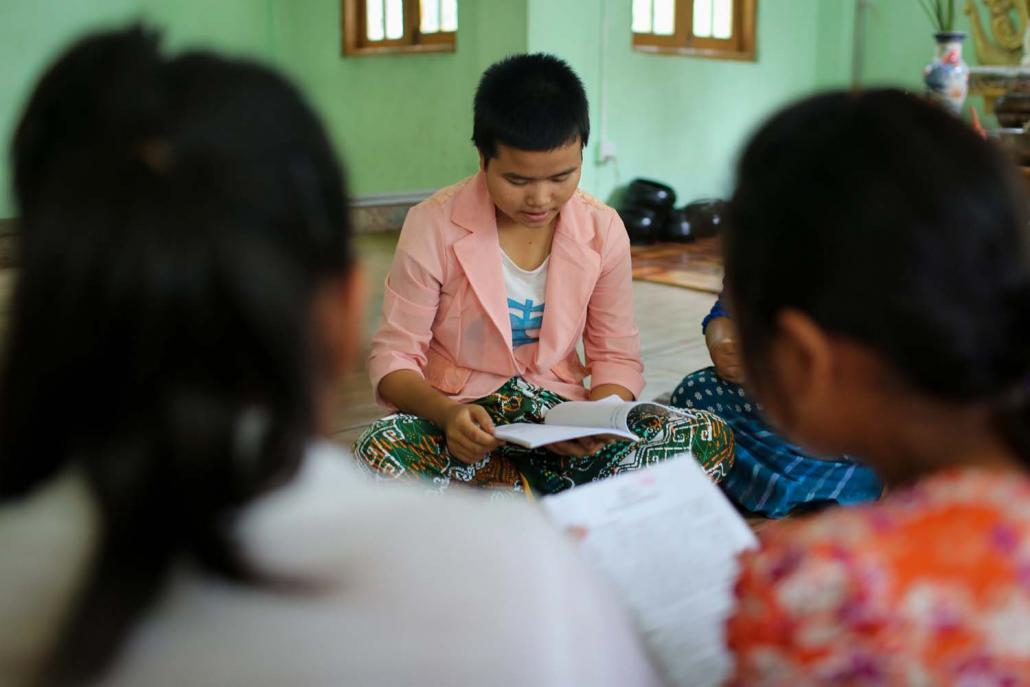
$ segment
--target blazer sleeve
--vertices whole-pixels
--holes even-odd
[[[429,207],[417,206],[410,210],[403,226],[390,271],[385,282],[382,314],[378,328],[372,339],[368,368],[377,403],[391,407],[380,395],[378,388],[382,379],[390,373],[401,370],[411,370],[421,375],[426,362],[426,353],[433,335],[432,329],[438,308],[444,268],[443,252],[439,244],[440,218]]]
[[[635,322],[633,302],[632,273],[629,238],[621,219],[612,211],[610,221],[603,233],[602,262],[600,275],[589,302],[583,341],[586,361],[591,371],[591,385],[595,387],[604,384],[617,384],[629,390],[638,398],[644,386],[643,367],[640,355],[639,331]]]

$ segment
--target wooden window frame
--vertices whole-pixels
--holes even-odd
[[[674,31],[672,35],[656,35],[652,33],[632,33],[633,49],[648,53],[693,56],[716,59],[756,61],[757,0],[734,0],[733,35],[730,39],[702,38],[693,35],[693,0],[676,0]]]
[[[425,35],[420,32],[420,0],[404,0],[404,30],[402,38],[371,41],[366,40],[366,0],[341,0],[342,35],[343,39],[342,51],[344,55],[355,56],[379,55],[386,54],[433,53],[456,52],[456,32],[440,32]]]

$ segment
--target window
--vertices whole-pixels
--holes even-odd
[[[633,43],[635,49],[648,52],[681,54],[724,59],[755,60],[755,33],[757,0],[632,0],[632,21]]]
[[[454,51],[458,21],[457,0],[342,0],[343,30],[343,54],[354,55],[406,52],[441,52]]]

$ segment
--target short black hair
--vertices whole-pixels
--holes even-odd
[[[489,67],[482,76],[474,98],[474,123],[472,141],[487,161],[496,155],[498,143],[524,150],[539,151],[552,150],[572,142],[578,136],[583,147],[588,143],[590,126],[587,97],[581,80],[566,62],[552,55],[538,53],[509,56]]]
[[[863,343],[889,362],[906,385],[928,396],[954,403],[998,403],[1000,407],[999,425],[1018,452],[1030,461],[1030,237],[1025,217],[1025,200],[1009,159],[959,119],[920,98],[894,90],[823,94],[790,107],[766,122],[747,146],[739,164],[725,240],[727,294],[740,332],[744,358],[753,384],[777,391],[768,360],[780,311],[798,309],[832,333]]]

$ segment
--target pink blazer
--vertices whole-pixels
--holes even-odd
[[[397,370],[417,371],[435,388],[459,402],[488,396],[515,375],[570,399],[586,399],[585,377],[590,376],[592,386],[608,383],[619,384],[638,396],[644,385],[638,331],[634,321],[629,240],[622,221],[612,209],[580,190],[560,210],[548,266],[544,316],[539,341],[512,349],[512,337],[494,207],[481,172],[439,192],[409,210],[387,280],[381,321],[372,343],[369,370],[378,401],[388,406],[377,393],[381,378]],[[582,339],[586,365],[580,359],[576,347]]]

